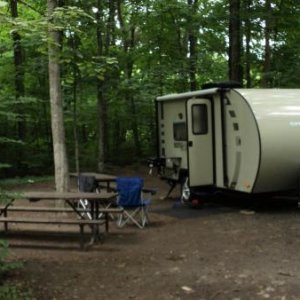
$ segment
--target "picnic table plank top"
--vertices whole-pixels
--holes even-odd
[[[22,199],[27,199],[44,200],[49,199],[56,200],[60,199],[69,200],[81,199],[96,200],[107,200],[115,198],[117,194],[115,193],[102,192],[100,193],[75,192],[66,192],[46,191],[48,192],[40,191],[31,191],[29,192],[20,192],[18,198]]]

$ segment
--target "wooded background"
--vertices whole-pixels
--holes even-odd
[[[51,124],[48,63],[54,46],[55,60],[60,69],[58,80],[61,92],[67,154],[70,170],[102,170],[104,163],[122,164],[136,162],[155,154],[156,133],[154,100],[157,95],[200,89],[203,83],[232,79],[243,83],[244,87],[284,87],[294,88],[300,86],[300,59],[300,0],[101,0],[9,0],[0,2],[0,146],[1,177],[6,176],[49,173],[53,172],[53,150]],[[53,5],[53,12],[49,13],[49,4]]]

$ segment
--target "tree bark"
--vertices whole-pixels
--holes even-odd
[[[72,75],[73,79],[72,88],[72,102],[73,108],[72,113],[73,121],[73,130],[74,152],[75,172],[78,173],[80,172],[80,147],[79,143],[78,124],[78,111],[77,107],[78,103],[78,90],[80,90],[79,86],[80,82],[80,71],[77,64],[78,62],[78,58],[77,54],[79,45],[80,44],[80,40],[76,32],[74,32],[68,37],[67,41],[67,45],[72,49],[72,53],[73,59],[71,64],[72,68]]]
[[[98,122],[98,155],[97,168],[100,173],[104,171],[105,167],[105,136],[106,110],[106,100],[104,94],[104,81],[97,78],[96,80],[97,98]],[[97,39],[97,51],[98,59],[102,59],[104,46],[103,44],[102,29],[103,31],[102,20],[102,11],[103,9],[101,0],[97,0],[97,6],[98,10],[96,14],[97,26],[97,33],[96,31]]]
[[[261,83],[262,87],[271,87],[270,73],[271,65],[271,47],[270,43],[271,29],[271,19],[270,21],[272,11],[271,10],[271,1],[269,0],[265,0],[265,31],[264,29],[265,41],[264,61],[263,68],[262,81]]]
[[[246,13],[245,22],[245,38],[246,42],[245,49],[245,72],[246,86],[247,88],[251,88],[252,84],[251,75],[251,48],[250,44],[251,40],[251,17],[250,19],[251,14],[251,10],[252,0],[247,0],[245,4]]]
[[[105,167],[105,144],[104,140],[105,124],[104,118],[106,106],[105,104],[105,100],[103,90],[103,82],[98,79],[97,80],[97,98],[98,118],[98,161],[97,166],[98,164],[98,170],[100,173],[104,171]]]
[[[77,94],[78,76],[78,72],[76,64],[76,54],[77,46],[76,35],[74,35],[71,39],[72,46],[73,52],[73,128],[74,146],[75,166],[75,170],[79,175],[80,169],[80,165],[79,156],[80,150],[79,150],[78,129],[78,124],[77,119],[78,121],[77,106]]]
[[[135,153],[138,157],[142,155],[141,145],[140,140],[139,134],[137,117],[138,117],[135,100],[133,95],[131,92],[127,93],[126,98],[129,104],[131,118],[131,127],[133,134],[135,149]],[[134,64],[132,58],[128,58],[125,73],[128,81],[129,83],[132,79],[133,68]],[[128,50],[134,48],[135,44],[135,27],[133,26],[130,31],[129,49],[127,49],[126,53],[128,53]]]
[[[56,190],[60,192],[67,191],[69,188],[69,177],[66,147],[65,140],[65,132],[63,110],[63,106],[61,86],[60,75],[60,67],[59,60],[60,48],[59,43],[61,39],[60,34],[57,30],[53,29],[53,13],[58,4],[56,0],[47,0],[48,7],[49,27],[48,32],[49,38],[48,49],[49,65],[48,63],[49,73],[50,105],[51,109],[51,122],[53,145],[55,176],[55,182]],[[57,205],[61,206],[62,202]]]
[[[197,90],[197,82],[196,78],[197,68],[197,38],[196,31],[194,27],[193,15],[196,13],[197,9],[198,0],[188,0],[188,3],[190,10],[191,17],[190,24],[191,27],[188,34],[189,48],[189,67],[190,87],[191,91]]]
[[[240,8],[240,0],[230,0],[230,8],[229,6],[230,11],[229,30],[229,79],[242,83],[243,79],[241,60],[241,54],[242,50],[241,41],[241,31]]]
[[[134,49],[136,41],[136,29],[134,24],[131,24],[130,28],[127,28],[124,21],[122,11],[122,0],[117,0],[117,8],[120,27],[122,31],[123,42],[124,56],[126,57],[125,61],[124,70],[125,77],[129,84],[132,79],[132,75],[134,64],[134,62],[130,52],[131,49]],[[128,104],[131,121],[131,128],[133,135],[133,139],[135,147],[135,155],[139,157],[142,153],[141,144],[139,134],[137,118],[137,112],[135,100],[132,92],[128,91],[125,96],[126,100]]]
[[[25,140],[26,130],[26,121],[24,115],[24,109],[23,104],[20,100],[20,98],[24,97],[25,93],[24,78],[24,71],[23,64],[24,60],[23,55],[23,49],[21,43],[21,35],[16,31],[12,31],[13,49],[14,58],[15,74],[15,100],[16,98],[15,110],[18,115],[16,126],[17,130],[17,139],[23,141]],[[23,172],[23,167],[22,162],[24,154],[22,149],[19,147],[17,151],[16,158],[16,162],[17,168],[22,175]],[[10,0],[10,5],[11,15],[13,19],[18,17],[18,0]]]

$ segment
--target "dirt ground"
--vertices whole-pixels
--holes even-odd
[[[300,299],[300,212],[295,201],[285,199],[252,201],[219,196],[207,201],[202,209],[194,209],[179,204],[178,200],[179,194],[178,190],[174,191],[171,199],[161,199],[167,192],[168,186],[157,178],[148,176],[145,169],[127,168],[111,172],[117,175],[139,174],[145,178],[146,186],[158,188],[158,193],[154,196],[150,214],[150,225],[142,230],[129,225],[121,229],[111,224],[110,233],[105,236],[104,243],[95,245],[87,251],[79,251],[77,229],[42,227],[25,229],[25,225],[11,226],[12,230],[8,237],[11,246],[9,261],[23,261],[24,268],[11,274],[9,280],[21,287],[30,288],[34,299],[68,300],[73,299],[150,299],[236,299]],[[18,188],[30,190],[53,189],[53,184],[33,184]]]

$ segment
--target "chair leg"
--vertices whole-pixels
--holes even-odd
[[[80,224],[79,227],[80,225],[80,249],[83,250],[84,250],[84,224]]]
[[[124,212],[119,215],[117,221],[117,226],[121,228],[122,227],[123,227],[130,222],[134,224],[141,229],[143,229],[149,222],[148,210],[148,206],[142,206],[144,207],[139,207],[133,210],[124,210]]]
[[[143,229],[146,225],[150,224],[149,223],[148,208],[149,207],[143,207],[141,211],[142,211],[141,214],[142,214],[141,219]]]
[[[141,226],[134,218],[135,213],[134,212],[132,213],[131,214],[126,211],[125,211],[119,216],[117,224],[120,228],[125,226],[125,225],[131,221],[131,222],[135,224],[140,228],[141,228]]]
[[[85,209],[83,210],[88,210],[89,208],[89,204],[87,200],[85,199],[80,199],[78,203],[78,208]],[[92,218],[91,214],[89,213],[91,212],[86,211],[88,212],[82,212],[81,215],[83,218],[86,214],[87,218],[91,220]]]
[[[118,227],[125,227],[123,226],[130,222],[131,222],[141,229],[144,227],[142,221],[140,224],[135,218],[135,216],[141,213],[139,210],[140,209],[137,209],[130,213],[127,211],[126,210],[121,214],[120,215],[117,223]],[[141,219],[141,216],[140,217]]]
[[[123,224],[123,216],[124,212],[120,213],[117,219],[117,226],[121,228],[121,227],[125,226]]]
[[[105,213],[105,228],[106,232],[109,232],[109,213]]]
[[[109,217],[111,221],[112,219],[112,222],[115,218],[113,214],[111,213],[109,213]],[[101,212],[100,212],[98,216],[99,219],[103,217],[102,216],[105,214]],[[111,204],[110,204],[106,206],[102,206],[105,208],[110,208],[111,206]]]

